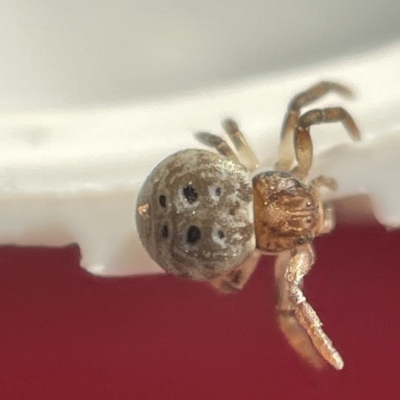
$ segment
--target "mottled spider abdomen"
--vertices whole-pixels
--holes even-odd
[[[256,242],[257,248],[263,252],[276,253],[286,250],[293,249],[300,245],[313,239],[316,234],[321,222],[322,214],[320,197],[317,190],[313,186],[303,184],[292,175],[288,173],[274,171],[258,174],[253,179],[254,207]]]
[[[168,272],[195,279],[210,279],[222,273],[229,271],[238,266],[254,252],[255,247],[252,200],[252,186],[247,171],[243,166],[209,151],[190,149],[177,152],[164,160],[153,170],[143,185],[139,194],[136,219],[140,239],[150,255],[162,268]]]

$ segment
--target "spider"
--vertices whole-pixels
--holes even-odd
[[[164,159],[150,174],[141,189],[138,198],[136,217],[139,236],[147,252],[165,271],[191,279],[208,281],[221,292],[230,292],[242,289],[254,270],[261,254],[276,254],[275,273],[278,295],[277,313],[279,325],[289,342],[302,357],[315,364],[322,358],[338,370],[343,368],[343,360],[322,328],[322,323],[304,295],[302,289],[303,279],[313,266],[315,259],[312,241],[317,236],[329,233],[336,226],[332,205],[323,201],[318,190],[322,186],[334,191],[338,186],[334,179],[322,176],[307,182],[307,176],[312,164],[313,150],[309,127],[321,123],[342,122],[352,139],[360,141],[360,132],[350,114],[340,107],[311,110],[301,115],[301,109],[332,91],[349,98],[353,94],[346,86],[332,82],[321,82],[292,98],[283,123],[278,158],[273,171],[250,174],[258,168],[258,161],[235,121],[228,119],[221,124],[235,147],[236,152],[221,137],[205,132],[197,133],[197,139],[218,152],[196,149],[182,150]]]

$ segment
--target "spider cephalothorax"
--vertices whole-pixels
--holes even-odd
[[[323,221],[323,205],[318,191],[315,186],[303,183],[290,174],[283,172],[268,172],[256,175],[253,179],[254,207],[254,212],[257,217],[254,223],[258,249],[264,252],[277,253],[286,250],[290,250],[299,245],[310,242],[316,236]]]
[[[207,280],[215,287],[224,292],[241,289],[248,280],[256,265],[260,254],[277,254],[275,273],[278,291],[278,321],[290,344],[306,359],[314,363],[317,353],[338,370],[343,367],[343,361],[322,329],[322,324],[302,292],[303,278],[311,268],[315,259],[312,241],[316,236],[330,232],[335,224],[333,208],[321,199],[319,187],[324,186],[335,191],[337,185],[334,179],[320,176],[308,182],[307,176],[312,163],[312,145],[309,129],[314,124],[341,121],[354,140],[360,139],[359,131],[350,115],[340,107],[310,110],[301,116],[300,109],[331,91],[347,96],[352,94],[346,87],[332,82],[322,82],[292,98],[283,126],[278,160],[274,171],[262,172],[251,178],[250,173],[258,167],[258,161],[235,122],[229,119],[223,122],[223,126],[234,145],[238,154],[219,136],[202,132],[197,135],[199,140],[218,151],[220,155],[204,150],[183,150],[168,157],[153,170],[142,187],[138,200],[137,213],[137,226],[142,243],[152,258],[168,272],[192,279]]]

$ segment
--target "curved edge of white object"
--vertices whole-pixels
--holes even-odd
[[[0,117],[0,133],[2,153],[0,168],[1,205],[0,210],[0,244],[60,246],[78,242],[82,255],[82,266],[93,274],[106,276],[143,274],[162,271],[149,258],[141,246],[136,230],[134,218],[135,199],[141,183],[156,164],[171,153],[183,148],[200,147],[193,137],[194,132],[202,130],[220,133],[220,120],[229,115],[237,119],[264,167],[271,166],[276,158],[281,123],[288,103],[292,96],[320,80],[333,80],[348,84],[356,91],[356,99],[350,102],[330,96],[317,105],[340,104],[349,110],[361,127],[363,142],[354,143],[347,137],[343,127],[337,124],[312,129],[316,157],[312,171],[313,175],[324,174],[336,177],[340,186],[339,190],[330,196],[335,199],[365,193],[371,196],[376,216],[381,223],[390,226],[400,226],[400,190],[397,183],[400,157],[400,43],[374,52],[276,76],[261,78],[195,94],[141,104],[131,104],[115,107],[74,111],[59,111],[25,114],[7,114]]]

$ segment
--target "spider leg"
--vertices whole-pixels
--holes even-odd
[[[235,147],[239,153],[239,157],[242,163],[249,171],[253,171],[259,166],[259,162],[256,156],[249,145],[243,134],[240,130],[237,123],[231,119],[226,119],[222,122],[222,126],[230,138]]]
[[[325,187],[333,191],[336,191],[338,187],[337,181],[333,178],[328,177],[324,176],[321,175],[312,180],[311,180],[310,184],[318,188],[323,187]]]
[[[332,203],[325,203],[323,206],[323,211],[322,224],[318,232],[319,235],[327,234],[333,230],[336,224],[335,212]],[[309,183],[316,188],[325,187],[334,191],[338,189],[338,184],[334,178],[323,176],[318,176]]]
[[[215,288],[219,291],[223,293],[230,293],[241,290],[245,285],[250,278],[257,266],[259,260],[261,256],[261,252],[255,251],[243,264],[233,270],[226,273],[218,276],[210,280],[209,283]]]
[[[315,311],[307,301],[301,289],[304,277],[310,270],[314,262],[314,253],[312,245],[308,244],[297,248],[298,249],[287,259],[288,265],[282,274],[282,260],[278,257],[276,265],[276,269],[280,268],[281,272],[276,274],[277,282],[280,295],[279,309],[281,313],[281,318],[289,320],[286,325],[293,324],[289,319],[295,319],[307,334],[310,340],[317,351],[327,362],[337,369],[343,369],[343,360],[337,351],[333,346],[331,341],[322,329],[322,324]],[[312,355],[311,350],[307,348],[306,358],[310,359]],[[295,343],[294,338],[289,335],[288,339],[291,344]],[[301,352],[302,348],[293,346],[304,356]],[[288,334],[288,330],[282,332]]]
[[[235,162],[241,164],[250,171],[254,170],[259,166],[259,162],[254,153],[251,149],[243,134],[239,129],[237,123],[230,119],[223,121],[223,129],[226,131],[239,154],[239,158],[225,140],[218,136],[207,132],[200,132],[196,133],[196,137],[201,143],[214,148],[221,154]]]
[[[313,154],[313,148],[309,130],[310,126],[322,123],[342,122],[344,126],[353,140],[360,140],[361,136],[358,128],[353,119],[347,111],[340,107],[333,108],[317,109],[308,111],[299,118],[294,134],[294,143],[296,158],[299,165],[293,169],[293,173],[302,178],[306,177],[311,166]]]
[[[202,143],[206,145],[216,149],[220,154],[225,156],[229,159],[233,161],[238,164],[241,164],[240,160],[225,140],[218,136],[207,132],[197,132],[195,135],[198,140]]]
[[[318,233],[320,235],[322,235],[330,233],[334,228],[336,224],[336,220],[334,208],[332,204],[330,203],[329,203],[324,205],[323,212],[323,222],[321,227]]]
[[[311,103],[321,98],[331,92],[335,92],[345,97],[350,98],[353,96],[351,90],[344,86],[333,82],[320,82],[307,90],[296,95],[289,104],[288,110],[285,116],[282,128],[280,145],[279,148],[279,159],[275,166],[276,170],[289,171],[295,159],[295,151],[293,147],[293,137],[295,128],[300,117],[301,108],[307,106]]]
[[[317,368],[321,368],[325,366],[322,358],[314,346],[307,333],[297,319],[293,311],[293,306],[289,294],[289,289],[288,282],[285,278],[285,273],[291,258],[291,254],[290,251],[285,251],[278,254],[275,265],[275,278],[277,286],[278,295],[277,312],[278,325],[289,343],[301,357]]]

